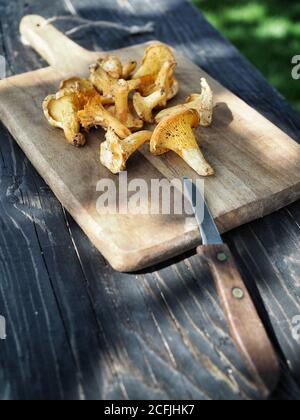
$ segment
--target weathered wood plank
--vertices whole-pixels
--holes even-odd
[[[185,398],[257,398],[236,352],[226,333],[226,325],[218,304],[207,267],[198,257],[190,256],[136,276],[116,273],[106,263],[69,216],[64,214],[59,204],[11,139],[7,142],[7,132],[0,128],[1,173],[7,178],[0,184],[1,204],[1,222],[0,249],[6,258],[1,267],[0,314],[5,302],[14,314],[14,327],[18,332],[16,337],[0,343],[0,357],[2,372],[0,376],[1,397],[8,398]],[[295,138],[299,137],[299,118],[286,103],[242,57],[186,3],[181,1],[122,1],[123,7],[116,1],[71,1],[82,17],[107,19],[131,23],[156,20],[156,32],[153,36],[180,47],[216,78],[266,115]],[[289,257],[299,245],[300,204],[296,203],[284,211],[226,235],[245,277],[267,323],[268,317],[264,307],[270,310],[269,326],[276,336],[284,359],[292,360],[293,377],[299,382],[299,346],[292,339],[286,323],[292,313],[287,306],[298,299],[299,265],[296,258],[292,265],[283,261],[282,254]],[[63,2],[29,1],[25,12],[21,0],[11,2],[0,0],[0,11],[8,24],[5,30],[5,47],[11,73],[20,73],[43,65],[33,51],[24,49],[18,39],[16,24],[24,13],[41,13],[47,16],[69,12]],[[149,35],[133,39],[113,31],[94,30],[77,33],[75,40],[86,47],[92,38],[95,45],[105,45],[109,49],[149,40]],[[274,397],[278,399],[300,398],[300,392],[284,362],[282,381]],[[278,266],[283,279],[288,281],[284,288],[278,278]],[[40,309],[39,316],[34,317],[32,306]],[[15,217],[22,228],[21,232],[14,223]],[[265,274],[270,281],[267,288],[264,284]],[[0,32],[1,46],[4,38],[3,28]],[[33,324],[32,332],[28,328],[28,321]],[[16,190],[16,176],[21,182]],[[251,251],[253,258],[246,258]]]

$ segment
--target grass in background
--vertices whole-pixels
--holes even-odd
[[[293,80],[291,74],[292,66],[291,61],[293,56],[300,54],[300,0],[292,0],[286,2],[279,0],[191,0],[195,5],[199,7],[211,23],[229,39],[264,75],[289,101],[300,113],[300,80]]]

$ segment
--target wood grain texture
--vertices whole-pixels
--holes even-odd
[[[41,103],[48,94],[56,91],[62,78],[75,75],[86,76],[88,67],[100,54],[91,52],[79,46],[38,16],[28,16],[23,18],[20,26],[22,37],[46,59],[52,67],[7,79],[0,83],[0,117],[30,160],[61,202],[113,267],[120,271],[135,271],[165,260],[192,248],[200,242],[198,228],[194,223],[187,227],[186,216],[169,215],[99,214],[95,205],[99,194],[96,187],[99,180],[106,178],[113,180],[118,194],[118,177],[112,175],[99,164],[99,141],[105,137],[101,131],[91,136],[88,147],[79,151],[66,144],[62,131],[49,127],[42,114]],[[270,213],[296,200],[300,195],[300,148],[298,144],[184,57],[177,54],[177,76],[182,89],[175,103],[182,103],[189,94],[198,90],[201,77],[205,76],[212,87],[215,97],[214,123],[210,129],[198,130],[199,142],[216,171],[216,176],[206,179],[205,186],[207,199],[221,232],[226,232],[236,227]],[[128,167],[128,180],[143,179],[150,185],[151,180],[187,176],[196,179],[198,175],[174,154],[170,153],[160,158],[152,156],[146,145],[142,152],[146,160],[135,155]],[[133,59],[140,61],[147,45],[141,45],[113,52],[121,57],[124,62]]]
[[[112,270],[70,216],[66,213],[5,129],[0,126],[1,214],[0,247],[1,253],[0,312],[8,318],[8,340],[0,343],[0,398],[5,399],[73,399],[126,398],[255,399],[259,397],[246,375],[244,367],[226,331],[226,325],[206,263],[197,256],[189,255],[135,275],[121,274]],[[130,24],[155,20],[156,30],[154,36],[130,37],[114,30],[79,31],[72,39],[86,47],[114,49],[157,38],[175,46],[295,139],[300,139],[300,118],[287,103],[239,53],[192,8],[184,1],[128,1],[120,3],[116,1],[72,1],[73,8],[84,18],[103,19]],[[299,251],[300,245],[300,206],[298,202],[272,215],[242,227],[225,235],[252,297],[281,357],[282,369],[281,381],[272,399],[300,399],[300,346],[291,336],[291,319],[300,313],[299,285],[300,271]],[[19,21],[24,14],[39,13],[47,17],[70,13],[63,1],[28,0],[26,4],[19,0],[13,2],[0,0],[0,53],[7,58],[8,75],[18,74],[45,66],[40,57],[20,43],[18,32]],[[57,22],[60,30],[70,29],[70,25]]]

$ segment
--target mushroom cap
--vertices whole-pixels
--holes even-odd
[[[169,151],[173,151],[177,154],[192,168],[201,176],[209,176],[214,174],[214,170],[205,159],[204,156],[199,147],[195,136],[192,129],[198,127],[199,123],[199,115],[197,111],[188,109],[186,109],[181,112],[176,113],[165,119],[158,125],[154,132],[150,142],[150,150],[155,155],[160,155]]]
[[[95,89],[93,85],[89,80],[80,78],[78,77],[72,77],[61,82],[60,85],[59,89],[62,90],[67,89],[71,89],[79,91],[87,91]]]
[[[122,75],[123,69],[120,59],[117,56],[113,55],[107,55],[103,57],[102,57],[97,61],[106,72],[107,72],[109,76],[115,79],[119,79]]]
[[[81,105],[77,95],[74,91],[65,89],[60,91],[55,95],[48,96],[43,102],[43,108],[44,114],[50,125],[63,130],[68,141],[70,143],[77,147],[83,146],[86,142],[84,135],[80,131],[80,124],[78,116],[78,111]]]
[[[154,43],[148,47],[145,51],[141,66],[134,75],[133,78],[138,78],[149,75],[157,75],[159,72],[163,64],[167,61],[177,62],[176,61],[175,57],[171,49],[166,45],[162,43]]]
[[[98,94],[97,90],[89,80],[76,77],[71,78],[63,81],[60,85],[60,91],[68,92],[71,94],[76,94],[79,102],[79,108],[82,109],[89,100],[92,97]]]
[[[90,66],[90,75],[89,79],[94,86],[97,90],[99,92],[104,96],[110,98],[114,97],[113,96],[113,90],[118,80],[110,76],[103,68],[99,62],[96,63]]]
[[[197,112],[193,110],[186,109],[181,112],[176,113],[165,119],[158,125],[154,131],[150,144],[151,153],[158,155],[165,154],[168,150],[188,148],[190,145],[192,135],[193,145],[194,145],[195,138],[191,129],[199,127],[199,116]]]
[[[68,115],[72,114],[78,111],[80,107],[80,104],[76,94],[72,91],[66,90],[60,90],[57,94],[48,96],[44,99],[43,104],[43,110],[44,114],[50,125],[59,128],[63,129],[64,123]]]

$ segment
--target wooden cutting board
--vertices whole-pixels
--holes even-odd
[[[87,51],[70,40],[39,16],[26,16],[21,23],[22,38],[44,57],[51,67],[9,78],[0,82],[0,117],[33,164],[61,202],[74,218],[99,250],[115,269],[122,271],[135,271],[172,257],[192,248],[200,243],[199,231],[195,224],[186,224],[186,216],[164,215],[99,215],[96,210],[96,201],[100,194],[96,190],[97,181],[109,177],[118,186],[119,177],[111,174],[99,164],[99,142],[104,137],[101,129],[90,135],[88,145],[82,149],[76,149],[66,143],[62,132],[49,126],[43,115],[41,105],[45,96],[56,91],[61,80],[74,75],[87,76],[89,64],[99,57],[100,53]],[[220,230],[224,232],[275,211],[298,199],[300,195],[300,146],[275,126],[187,59],[178,54],[177,76],[181,85],[181,94],[172,102],[181,103],[190,93],[199,91],[200,76],[207,77],[215,93],[214,125],[209,129],[199,128],[197,135],[207,158],[215,168],[217,174],[205,181],[206,196]],[[132,157],[128,165],[128,179],[141,178],[147,180],[180,177],[184,175],[196,179],[197,175],[178,157],[172,153],[159,157],[152,157],[146,146]],[[141,59],[146,45],[140,45],[114,52],[124,59]]]

